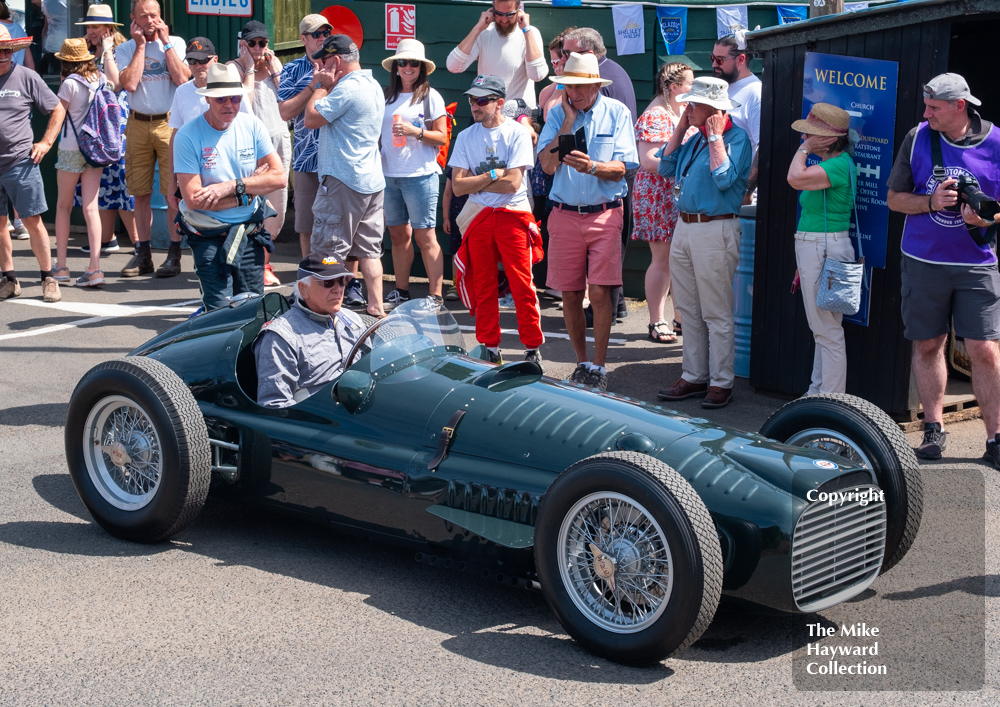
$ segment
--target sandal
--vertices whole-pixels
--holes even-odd
[[[52,278],[58,282],[68,282],[71,278],[71,274],[68,267],[64,267],[52,268]]]
[[[673,332],[677,337],[682,335],[681,323],[675,319],[672,323],[673,328]]]
[[[662,319],[648,325],[648,336],[650,340],[660,343],[669,343],[676,342],[677,338],[671,330],[667,321]]]

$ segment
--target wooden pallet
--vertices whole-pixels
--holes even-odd
[[[981,414],[975,394],[969,393],[946,395],[943,407],[943,421],[946,426],[951,423],[980,418]],[[911,420],[897,422],[903,432],[917,432],[923,430],[924,413],[922,409],[911,414]]]

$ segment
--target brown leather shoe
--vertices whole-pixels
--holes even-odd
[[[733,392],[732,388],[726,389],[716,386],[712,386],[708,388],[708,392],[701,404],[703,408],[721,408],[726,406],[732,399]]]
[[[171,243],[168,250],[167,258],[155,272],[153,277],[162,278],[166,278],[173,277],[181,273],[181,248],[179,243]]]
[[[697,384],[689,382],[683,378],[679,378],[672,387],[659,391],[657,397],[661,400],[676,401],[694,397],[704,397],[708,390],[708,384]]]
[[[143,246],[136,245],[135,253],[120,273],[122,277],[135,277],[154,272],[154,266],[149,245],[147,243]]]

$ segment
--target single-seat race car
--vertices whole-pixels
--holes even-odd
[[[639,401],[545,377],[537,362],[489,363],[483,347],[467,350],[459,326],[448,311],[415,299],[370,325],[348,356],[349,366],[322,390],[280,410],[259,406],[253,343],[264,323],[288,310],[286,299],[272,292],[196,317],[147,342],[125,358],[102,363],[85,374],[71,397],[65,431],[66,454],[74,485],[96,522],[118,537],[145,543],[162,541],[181,531],[201,511],[209,491],[302,514],[353,534],[410,546],[429,558],[496,571],[537,584],[567,632],[594,653],[625,664],[650,665],[687,648],[704,632],[724,594],[788,612],[816,612],[854,597],[905,556],[919,529],[923,499],[917,460],[898,427],[874,405],[847,395],[823,395],[798,399],[777,411],[758,434],[740,432]]]

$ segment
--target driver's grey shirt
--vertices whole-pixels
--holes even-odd
[[[342,309],[332,316],[315,313],[297,299],[292,308],[281,316],[265,323],[254,345],[258,376],[257,402],[262,406],[278,408],[287,407],[316,392],[335,378],[343,370],[346,358],[366,328],[357,313]]]

